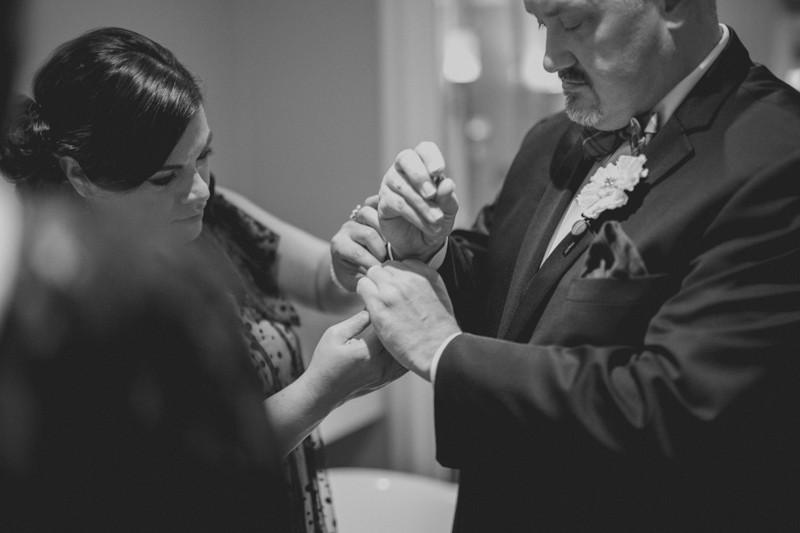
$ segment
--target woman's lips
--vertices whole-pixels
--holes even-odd
[[[198,213],[185,218],[184,218],[176,220],[176,222],[182,223],[186,223],[195,222],[200,219],[202,218],[202,213]]]

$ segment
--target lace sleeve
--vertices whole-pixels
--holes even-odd
[[[218,194],[214,194],[210,201],[204,224],[206,229],[233,264],[236,271],[242,280],[248,299],[253,301],[257,309],[264,317],[287,324],[298,325],[299,321],[295,310],[281,292],[277,282],[277,261],[279,250],[280,236]]]

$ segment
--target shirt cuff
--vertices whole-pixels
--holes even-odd
[[[448,244],[449,236],[444,242],[442,246],[426,264],[435,270],[437,270],[441,267],[444,262],[446,256]]]
[[[435,270],[440,268],[444,262],[446,255],[449,236],[440,248],[426,264]],[[388,241],[386,244],[387,255],[390,261],[401,260],[395,257],[391,245]]]
[[[444,341],[441,344],[435,353],[433,358],[431,362],[430,373],[430,380],[432,385],[435,385],[436,374],[439,362],[442,356],[444,350],[451,341],[463,332],[457,332],[452,334]]]

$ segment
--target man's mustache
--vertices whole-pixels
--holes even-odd
[[[558,71],[558,75],[561,80],[565,82],[572,83],[577,83],[590,84],[586,74],[574,67],[569,68]]]

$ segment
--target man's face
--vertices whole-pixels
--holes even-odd
[[[672,51],[668,32],[657,3],[650,0],[524,0],[527,11],[535,16],[547,33],[547,41],[544,63],[545,70],[559,73],[567,100],[566,112],[572,121],[606,130],[612,130],[625,126],[632,117],[652,109],[666,93],[665,77],[661,72]]]

